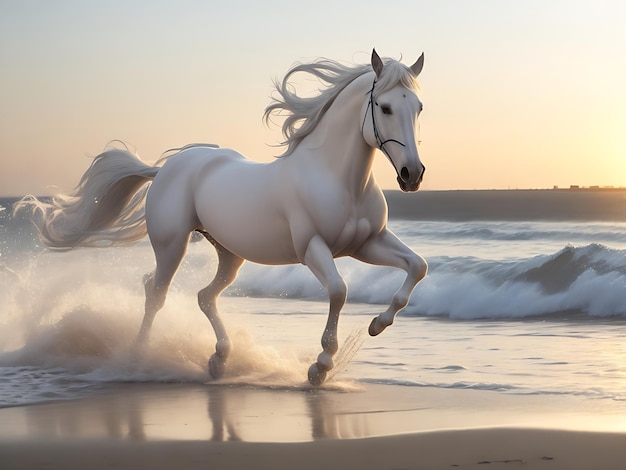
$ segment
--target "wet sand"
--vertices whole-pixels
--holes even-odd
[[[606,403],[600,405],[555,397],[529,397],[471,390],[452,390],[367,384],[342,385],[340,389],[264,389],[241,386],[186,384],[120,384],[107,386],[97,394],[84,399],[29,406],[0,409],[0,469],[60,469],[79,468],[102,469],[191,469],[195,468],[228,469],[437,469],[466,468],[597,469],[621,468],[626,457],[626,411]]]

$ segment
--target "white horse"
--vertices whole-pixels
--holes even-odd
[[[109,150],[95,157],[72,196],[57,196],[47,203],[32,198],[23,200],[19,207],[31,206],[42,241],[50,247],[71,247],[134,242],[148,234],[156,259],[156,270],[145,277],[145,313],[137,341],[146,341],[156,313],[162,308],[172,279],[186,251],[191,233],[199,230],[216,248],[219,262],[214,280],[197,294],[200,307],[210,321],[216,333],[216,347],[208,365],[211,377],[221,378],[232,346],[217,309],[217,297],[234,281],[244,260],[271,265],[301,263],[307,266],[327,290],[330,307],[321,342],[323,350],[307,372],[310,383],[317,386],[324,381],[338,349],[337,330],[339,314],[346,300],[347,288],[333,260],[347,255],[370,264],[398,267],[408,273],[403,284],[393,296],[390,306],[370,323],[369,333],[376,336],[392,323],[397,312],[406,306],[416,284],[427,274],[427,263],[387,229],[387,204],[371,172],[376,147],[384,153],[395,168],[402,191],[417,191],[426,170],[417,153],[415,127],[422,105],[416,94],[416,79],[423,67],[423,54],[410,68],[393,59],[382,60],[374,49],[370,64],[349,66],[328,60],[294,66],[276,87],[278,97],[264,110],[266,122],[275,111],[287,116],[282,127],[287,151],[271,163],[254,163],[235,151],[206,144],[191,144],[149,166],[127,150]],[[313,97],[298,97],[287,80],[295,73],[307,73],[326,83],[326,87]]]

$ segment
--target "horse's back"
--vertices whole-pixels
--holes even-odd
[[[154,179],[146,201],[146,218],[149,235],[154,244],[157,238],[163,243],[174,241],[181,242],[195,229],[205,230],[219,243],[236,254],[244,258],[269,264],[279,264],[297,262],[297,258],[291,246],[290,230],[282,209],[283,198],[276,191],[280,178],[273,164],[253,162],[237,152],[229,149],[200,147],[187,149],[169,158]]]

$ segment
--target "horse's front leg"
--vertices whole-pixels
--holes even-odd
[[[309,382],[316,386],[324,382],[328,371],[334,367],[332,356],[338,351],[337,331],[339,315],[347,297],[347,288],[343,279],[337,270],[331,250],[321,237],[315,236],[309,243],[304,258],[304,262],[327,290],[329,298],[329,312],[326,326],[321,341],[323,350],[319,355],[316,362],[309,368],[308,375]]]
[[[369,327],[369,335],[374,336],[379,334],[388,326],[392,324],[397,313],[407,305],[413,290],[419,281],[424,278],[427,272],[427,263],[423,258],[415,253],[403,243],[389,230],[385,230],[365,243],[352,257],[371,264],[389,266],[402,269],[408,274],[402,285],[394,294],[387,310],[374,318]]]

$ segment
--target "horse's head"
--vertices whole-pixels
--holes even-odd
[[[403,191],[408,192],[416,191],[419,187],[425,171],[425,167],[420,160],[417,148],[415,128],[418,116],[422,109],[422,104],[415,92],[416,86],[416,78],[422,70],[424,58],[423,53],[410,68],[396,61],[389,61],[385,64],[373,49],[371,61],[375,76],[371,90],[363,107],[362,124],[362,132],[366,141],[370,146],[378,148],[387,156],[396,170],[398,183]]]

